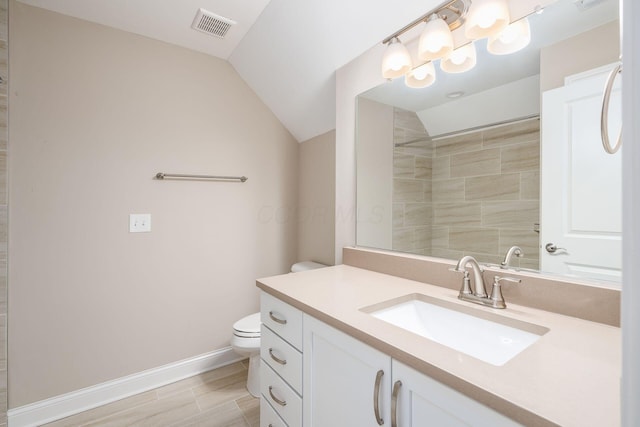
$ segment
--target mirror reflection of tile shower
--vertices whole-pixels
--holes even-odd
[[[517,245],[523,249],[525,256],[514,259],[514,266],[539,269],[539,234],[534,230],[539,222],[540,144],[539,118],[535,118],[431,140],[418,116],[414,112],[393,108],[394,129],[392,211],[392,250],[456,259],[470,254],[482,262],[499,264],[510,246]]]

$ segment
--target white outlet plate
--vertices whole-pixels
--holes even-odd
[[[129,223],[129,232],[133,233],[138,232],[151,232],[151,214],[130,214]]]

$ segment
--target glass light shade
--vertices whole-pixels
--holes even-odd
[[[509,8],[506,0],[473,0],[466,17],[465,28],[465,36],[469,39],[473,40],[491,36],[500,33],[510,22]]]
[[[453,37],[448,25],[443,19],[434,14],[428,20],[420,36],[418,47],[418,57],[423,60],[432,60],[444,57],[453,50]]]
[[[432,62],[428,62],[412,70],[406,74],[405,79],[405,83],[408,87],[415,88],[422,88],[427,87],[431,85],[435,82],[436,76],[435,72],[435,68]]]
[[[406,47],[402,44],[398,38],[394,38],[389,43],[384,53],[382,60],[382,74],[383,78],[390,79],[399,77],[405,74],[411,69],[412,65],[411,57]]]
[[[472,69],[476,64],[476,50],[473,42],[471,42],[454,50],[453,52],[441,60],[440,65],[442,70],[448,73],[461,73]]]
[[[489,37],[487,44],[487,50],[491,53],[497,55],[504,55],[516,52],[524,48],[530,43],[531,37],[530,27],[528,19],[524,18],[509,25],[503,31],[497,35]]]

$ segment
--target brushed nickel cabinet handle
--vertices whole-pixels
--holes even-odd
[[[284,325],[287,324],[287,320],[276,317],[273,313],[273,311],[270,311],[269,314],[270,318],[277,323]]]
[[[286,400],[281,400],[276,397],[273,393],[272,391],[273,387],[271,386],[269,386],[269,393],[272,399],[278,404],[282,406],[286,406],[287,403]]]
[[[397,413],[398,397],[400,389],[402,382],[398,380],[394,384],[392,393],[391,410],[391,422],[392,427],[398,427]]]
[[[378,425],[383,425],[384,421],[380,415],[379,402],[381,381],[384,374],[384,370],[379,370],[376,375],[375,383],[374,387],[373,400],[374,414]]]
[[[277,357],[273,354],[273,349],[271,348],[269,348],[269,354],[272,359],[277,363],[282,365],[286,365],[287,361],[285,359],[281,359]]]

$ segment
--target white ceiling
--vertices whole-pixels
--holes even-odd
[[[439,4],[440,0],[175,0],[18,0],[24,3],[189,48],[228,60],[247,83],[288,129],[298,141],[304,141],[335,128],[335,71],[406,24]],[[200,7],[238,22],[223,40],[200,33],[190,28],[196,12]]]
[[[335,128],[335,71],[408,23],[437,6],[442,0],[153,0],[18,0],[24,3],[171,43],[228,60],[247,83],[288,129],[297,140],[302,142]],[[190,29],[194,16],[200,7],[238,22],[230,30],[225,39],[216,38]],[[517,64],[520,69],[520,78],[533,73],[538,62],[521,53],[503,59],[499,74]],[[480,57],[478,70],[467,73],[468,77],[473,77],[488,64]],[[442,80],[435,91],[442,97],[449,91]],[[407,93],[400,78],[391,85]],[[412,89],[407,101],[418,96],[423,92]],[[534,34],[539,35],[547,31],[534,29]],[[448,80],[457,81],[457,76],[445,76]],[[563,0],[573,8],[573,0]],[[555,27],[562,30],[562,23]],[[476,81],[490,80],[484,77]]]

